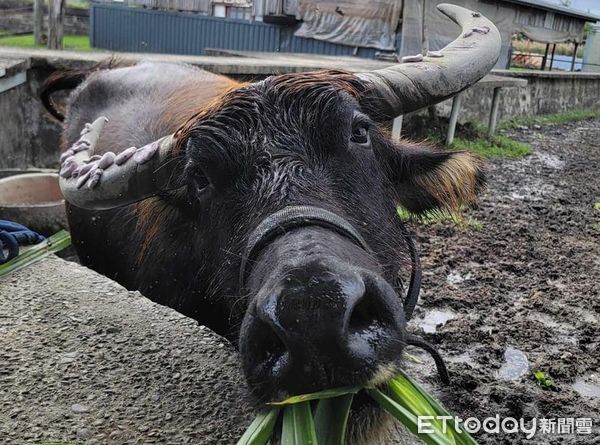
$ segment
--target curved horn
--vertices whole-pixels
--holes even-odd
[[[103,210],[133,203],[157,194],[161,190],[166,190],[178,187],[173,174],[178,162],[173,159],[172,153],[175,142],[174,136],[170,135],[139,148],[131,147],[116,155],[112,151],[101,155],[94,155],[94,150],[102,130],[108,119],[101,116],[91,124],[87,124],[81,133],[81,137],[61,156],[60,187],[65,198],[70,203],[81,208]]]
[[[382,118],[392,118],[442,101],[474,84],[493,68],[499,56],[501,45],[501,37],[495,25],[479,13],[452,4],[439,4],[438,9],[461,27],[463,31],[460,36],[440,51],[430,52],[427,57],[415,56],[404,58],[404,63],[369,72],[356,74],[359,78],[371,84],[372,88],[364,99],[368,108]]]

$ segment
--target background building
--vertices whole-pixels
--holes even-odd
[[[188,54],[205,54],[207,49],[309,53],[332,55],[350,55],[373,58],[387,58],[419,53],[427,49],[439,49],[455,38],[460,30],[437,11],[436,6],[446,0],[344,0],[97,0],[92,4],[91,23],[91,37],[93,46],[119,51],[158,52]],[[504,68],[509,66],[511,54],[511,40],[514,35],[521,33],[530,39],[550,45],[567,42],[577,45],[583,44],[585,23],[600,20],[595,14],[537,0],[455,0],[452,2],[479,11],[496,23],[502,35],[503,48],[497,67]]]

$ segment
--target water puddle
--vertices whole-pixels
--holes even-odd
[[[463,276],[458,272],[452,272],[447,276],[446,280],[448,284],[452,285],[456,285],[461,283],[467,280],[470,280],[472,277],[470,272]]]
[[[462,353],[457,355],[447,356],[446,359],[447,362],[456,363],[464,363],[474,367],[477,365],[468,352],[467,352]]]
[[[565,164],[566,163],[556,156],[551,154],[542,152],[541,151],[536,152],[536,157],[547,167],[554,169],[563,169]]]
[[[512,347],[508,347],[504,353],[504,362],[498,372],[498,376],[503,379],[511,381],[518,379],[527,373],[529,368],[529,362],[526,355],[520,350]]]
[[[444,326],[449,320],[453,319],[457,316],[454,312],[447,310],[433,310],[428,312],[423,319],[419,320],[419,325],[425,333],[431,334],[436,332],[438,328]]]
[[[591,374],[583,377],[578,377],[573,385],[573,389],[577,392],[583,397],[590,398],[596,398],[600,397],[600,376],[597,374]]]

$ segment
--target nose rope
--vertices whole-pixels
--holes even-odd
[[[405,298],[404,305],[405,318],[408,322],[412,317],[413,312],[417,304],[420,292],[422,275],[419,257],[413,238],[408,235],[405,238],[408,246],[412,267],[408,290]],[[398,281],[400,281],[400,277],[398,277]]]
[[[245,281],[250,270],[251,264],[256,258],[262,249],[276,238],[296,228],[310,226],[319,226],[336,232],[352,241],[367,252],[372,252],[365,240],[348,221],[336,214],[322,208],[311,206],[289,206],[266,217],[250,235],[241,261],[239,280],[240,289],[245,288]]]
[[[349,239],[367,252],[373,253],[366,241],[350,223],[339,215],[319,207],[311,206],[289,206],[266,217],[253,231],[250,235],[241,261],[239,279],[239,288],[243,289],[252,264],[262,249],[275,239],[296,228],[311,226],[319,226],[333,231]],[[408,289],[403,305],[406,321],[410,320],[419,297],[422,276],[419,258],[416,247],[412,238],[406,234],[406,241],[411,259],[412,270]],[[424,340],[412,334],[407,334],[407,344],[422,348],[431,354],[435,362],[441,381],[445,384],[449,384],[449,375],[442,358],[435,348]],[[400,276],[396,279],[400,282]]]
[[[424,350],[430,353],[434,361],[441,381],[447,386],[450,382],[450,377],[443,359],[437,350],[430,344],[423,339],[413,334],[407,334],[407,344],[413,346],[419,347]]]

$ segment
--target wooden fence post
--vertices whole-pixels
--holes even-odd
[[[44,0],[34,0],[33,19],[33,23],[34,43],[37,45],[42,45],[46,42],[43,41],[43,29],[44,7]]]
[[[64,10],[64,0],[49,0],[49,21],[48,44],[48,49],[63,49],[63,32]]]

